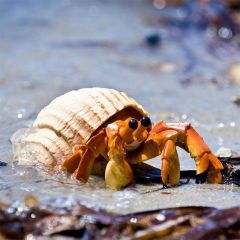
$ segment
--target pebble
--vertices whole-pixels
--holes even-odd
[[[8,165],[6,164],[8,163],[0,161],[0,167],[4,167]]]
[[[236,84],[240,85],[240,62],[236,63],[235,63],[230,66],[228,70],[228,75],[231,80]]]
[[[159,46],[161,42],[161,38],[159,34],[155,33],[151,34],[150,34],[145,37],[145,42],[148,46],[153,47],[157,47]]]
[[[232,150],[230,148],[226,148],[222,147],[220,148],[219,148],[216,154],[217,157],[228,158],[232,157]]]
[[[24,200],[25,206],[29,208],[36,207],[38,205],[39,205],[38,199],[33,195],[33,194],[29,193],[24,196]]]
[[[218,31],[218,36],[223,39],[228,40],[232,38],[233,37],[233,33],[231,29],[225,27],[221,27]]]
[[[233,99],[233,103],[239,107],[240,107],[240,97],[237,97]]]

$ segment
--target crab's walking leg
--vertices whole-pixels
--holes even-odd
[[[75,152],[70,156],[62,163],[61,168],[63,170],[65,170],[70,173],[73,173],[76,169],[80,161],[82,155],[80,151],[77,151]]]
[[[74,174],[75,178],[84,182],[87,182],[88,179],[93,167],[94,161],[99,155],[103,153],[106,148],[106,136],[105,131],[100,131],[99,133],[92,137],[88,143],[84,145],[82,145],[70,156],[63,162],[61,168],[71,173],[75,172]]]
[[[162,165],[161,172],[162,182],[165,187],[169,181],[171,186],[172,186],[176,185],[179,181],[180,177],[180,165],[177,152],[176,149],[176,142],[178,137],[178,133],[176,130],[170,129],[163,130],[159,132],[157,128],[160,126],[155,126],[157,127],[152,130],[151,137],[153,140],[157,145],[159,149],[159,153],[162,153]]]
[[[65,159],[63,163],[61,164],[61,168],[62,170],[66,170],[67,172],[72,173],[76,170],[78,166],[83,154],[86,150],[87,146],[85,145],[81,145],[72,155]]]
[[[224,168],[221,163],[218,159],[211,151],[208,146],[203,139],[195,130],[189,123],[167,123],[167,126],[171,129],[177,130],[179,135],[178,137],[177,146],[181,147],[190,153],[190,156],[195,159],[196,165],[196,173],[197,171],[196,182],[201,183],[205,182],[207,177],[209,183],[221,183],[222,176],[220,171]]]
[[[93,167],[94,161],[99,155],[104,153],[106,148],[106,134],[104,130],[102,131],[101,131],[96,135],[92,137],[86,145],[86,149],[82,156],[82,157],[78,166],[74,174],[76,179],[77,179],[83,182],[87,182],[88,179]]]
[[[162,154],[162,168],[161,172],[162,182],[164,186],[166,186],[169,180],[171,186],[173,186],[177,185],[180,179],[180,165],[176,148],[175,142],[172,140],[167,140],[164,146]]]
[[[211,152],[209,148],[206,144],[201,136],[189,125],[189,126],[186,131],[186,145],[191,157],[195,159],[197,175],[196,180],[197,183],[201,183],[205,182],[207,176],[209,184],[210,183],[221,183],[222,178],[221,171],[223,169],[223,165],[222,164],[215,155]],[[207,173],[208,170],[208,175]]]
[[[148,139],[145,142],[137,151],[131,152],[127,154],[127,160],[132,164],[140,163],[141,162],[157,156],[161,154],[162,156],[162,164],[161,173],[163,185],[167,185],[168,180],[172,186],[176,185],[179,181],[180,175],[180,166],[178,156],[176,149],[176,144],[178,133],[176,130],[168,129],[165,123],[161,123],[154,128],[151,132]],[[163,125],[161,128],[160,124]]]
[[[162,121],[155,125],[153,129],[150,131],[148,139],[145,142],[137,151],[131,152],[127,154],[127,160],[132,164],[140,163],[141,162],[157,156],[162,153],[163,162],[161,171],[162,175],[163,184],[167,183],[169,178],[171,186],[177,183],[177,179],[179,179],[179,163],[178,158],[176,152],[176,145],[184,149],[190,153],[191,157],[195,159],[196,165],[196,170],[197,174],[196,181],[198,183],[204,183],[207,177],[209,183],[221,183],[221,170],[224,168],[218,158],[214,156],[209,148],[202,138],[192,127],[189,123],[165,123]]]

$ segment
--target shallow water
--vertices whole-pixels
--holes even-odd
[[[0,167],[0,200],[8,202],[21,201],[27,192],[34,194],[43,202],[52,203],[55,198],[63,205],[78,199],[92,206],[99,206],[115,212],[126,212],[184,205],[203,205],[225,207],[239,204],[240,189],[232,185],[195,185],[192,181],[189,185],[166,190],[169,194],[163,194],[159,191],[153,191],[161,187],[157,185],[132,187],[120,192],[106,191],[103,180],[93,177],[87,185],[76,185],[75,182],[61,183],[59,179],[39,175],[36,171],[28,167],[18,166],[12,159],[10,137],[17,129],[30,126],[40,109],[56,96],[72,89],[97,86],[115,88],[126,92],[137,99],[149,112],[154,122],[160,119],[171,122],[182,121],[191,122],[201,134],[215,153],[220,147],[228,147],[237,152],[240,152],[240,122],[239,115],[240,109],[233,101],[236,97],[240,97],[240,87],[229,80],[227,70],[231,63],[240,61],[239,47],[220,40],[212,36],[210,32],[194,28],[184,29],[174,26],[159,25],[160,12],[153,8],[149,2],[127,1],[59,1],[55,3],[47,1],[1,1],[0,3],[0,117],[0,160],[8,163],[8,167]],[[162,36],[162,42],[158,48],[147,47],[143,42],[146,34],[157,32]],[[181,152],[181,169],[194,169],[194,163],[187,154]],[[154,166],[160,166],[160,158],[150,161]]]

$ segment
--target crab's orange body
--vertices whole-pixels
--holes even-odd
[[[84,97],[80,102],[77,94],[67,94],[72,97],[63,97],[55,100],[40,113],[34,125],[38,129],[36,133],[28,138],[28,142],[33,142],[38,145],[44,141],[44,149],[48,151],[54,160],[50,162],[54,169],[61,169],[70,173],[77,179],[83,182],[87,182],[90,175],[96,162],[107,162],[105,170],[105,179],[107,187],[114,189],[119,189],[127,185],[133,181],[134,177],[132,172],[131,165],[142,162],[157,156],[161,154],[162,160],[161,174],[163,184],[174,186],[179,182],[180,174],[180,165],[176,148],[178,146],[186,150],[196,162],[197,182],[204,182],[207,178],[210,183],[221,183],[221,171],[223,167],[220,161],[214,155],[204,141],[189,123],[166,123],[162,121],[153,126],[147,113],[136,101],[126,95],[115,90],[108,89],[92,88],[94,89],[79,90]],[[55,135],[54,140],[44,132],[53,131]],[[63,115],[64,108],[71,113],[71,117],[67,114]],[[79,100],[79,106],[74,102]],[[88,118],[82,118],[83,115]],[[69,108],[73,108],[70,112]],[[56,153],[60,149],[58,155]],[[61,158],[58,157],[62,154]],[[72,95],[74,95],[74,101]],[[97,98],[93,97],[101,96]]]

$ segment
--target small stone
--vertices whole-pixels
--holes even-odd
[[[223,39],[228,40],[232,38],[233,36],[232,30],[228,28],[224,27],[221,27],[218,31],[218,36]]]
[[[240,97],[237,97],[233,99],[233,103],[239,107],[240,107]]]
[[[29,193],[27,194],[26,194],[24,198],[24,202],[26,207],[30,208],[38,206],[38,204],[39,204],[37,199],[33,194]]]
[[[231,80],[236,84],[240,85],[240,63],[238,62],[239,63],[235,63],[230,66],[228,70],[228,75]]]
[[[151,34],[150,34],[145,37],[145,41],[148,46],[153,47],[157,47],[159,46],[161,42],[161,38],[159,34],[155,33]]]
[[[4,167],[8,165],[6,164],[8,163],[0,161],[0,167]]]
[[[222,147],[220,148],[219,148],[216,154],[217,157],[228,158],[232,157],[232,150],[230,148],[226,148]]]

